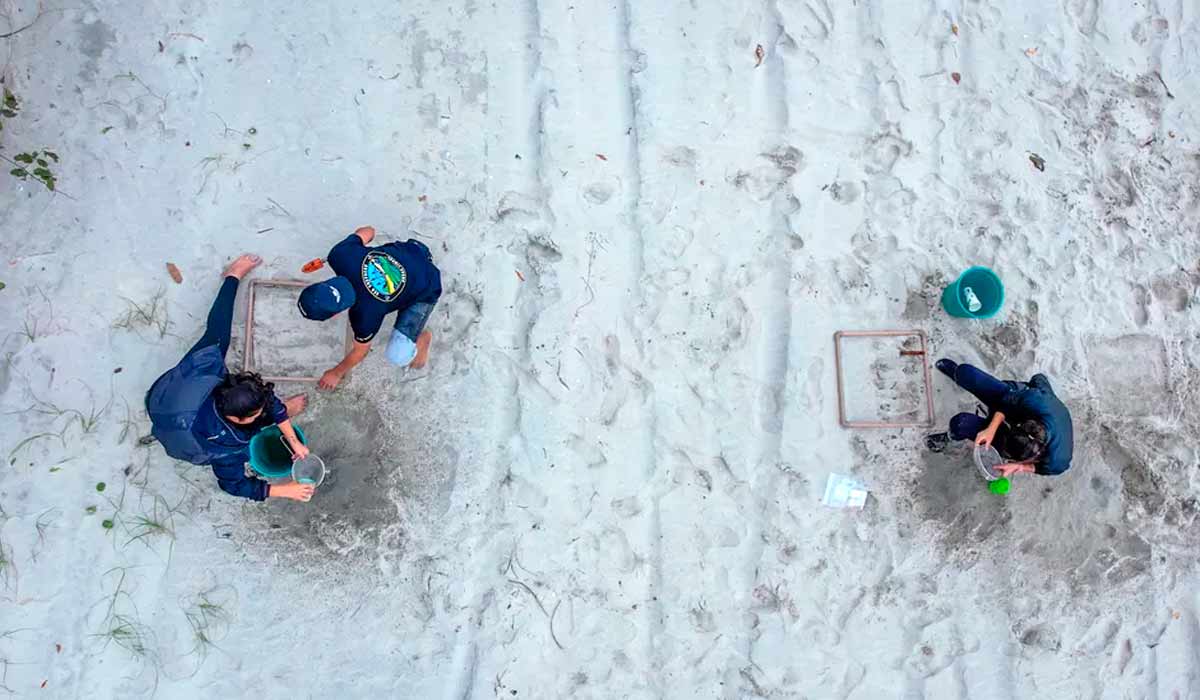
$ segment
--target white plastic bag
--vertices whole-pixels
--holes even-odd
[[[850,477],[842,474],[831,473],[828,478],[824,495],[821,501],[824,505],[835,508],[850,508],[861,509],[865,504],[868,492],[864,485]]]

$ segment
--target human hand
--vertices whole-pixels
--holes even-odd
[[[994,440],[996,432],[995,428],[986,428],[977,434],[975,441],[975,446],[991,446]]]
[[[361,238],[364,244],[369,244],[374,238],[376,233],[374,228],[370,226],[363,226],[355,230],[355,234]]]
[[[1008,477],[1027,471],[1032,471],[1028,465],[1017,463],[1007,463],[996,466],[995,469],[1001,476]]]
[[[270,487],[270,497],[286,498],[303,502],[308,502],[312,497],[315,490],[315,486],[310,484],[301,484],[294,481],[280,484],[275,484]]]
[[[306,458],[310,453],[310,451],[304,444],[296,442],[298,443],[291,445],[292,458],[294,462]]]
[[[318,388],[326,390],[333,390],[338,386],[343,377],[343,374],[333,369],[324,372],[318,384]]]

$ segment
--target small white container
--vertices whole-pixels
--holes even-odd
[[[869,492],[863,484],[846,475],[831,473],[828,478],[824,495],[821,501],[824,505],[835,508],[847,508],[860,509],[864,507]]]

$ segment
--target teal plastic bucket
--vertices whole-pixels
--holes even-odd
[[[978,266],[973,266],[962,273],[957,280],[945,288],[942,297],[942,305],[946,312],[954,317],[981,319],[991,318],[1000,310],[1004,301],[1004,287],[999,277],[989,268]],[[972,293],[982,305],[975,311],[971,311],[969,299]]]
[[[249,447],[249,461],[252,469],[259,474],[268,478],[279,478],[291,476],[293,461],[291,452],[283,441],[280,429],[276,426],[271,426],[262,430],[252,438]],[[292,426],[301,443],[307,445],[307,439],[302,429],[297,426]]]

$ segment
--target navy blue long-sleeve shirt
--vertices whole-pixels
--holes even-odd
[[[267,481],[246,475],[245,467],[251,438],[261,430],[266,420],[257,422],[252,426],[239,426],[225,420],[218,412],[213,398],[209,397],[201,408],[192,429],[197,439],[207,444],[214,455],[208,463],[211,467],[221,489],[232,495],[259,501],[266,500],[268,492]],[[284,422],[288,419],[287,409],[277,397],[272,396],[268,410],[269,420],[277,424]]]
[[[999,408],[1012,423],[1027,419],[1035,419],[1043,424],[1047,433],[1047,446],[1043,454],[1035,464],[1035,472],[1042,475],[1059,475],[1069,469],[1073,454],[1073,427],[1069,411],[1056,395],[1047,377],[1040,373],[1035,375],[1025,384],[1013,382],[1013,388],[1004,399]]]

